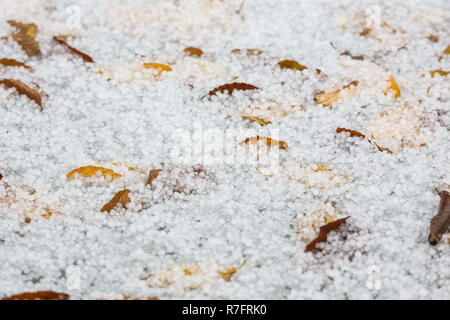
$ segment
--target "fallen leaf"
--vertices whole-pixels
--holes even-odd
[[[18,32],[12,34],[13,40],[17,42],[22,48],[28,56],[41,55],[40,46],[38,42],[35,39],[37,35],[38,31],[36,24],[32,23],[28,24],[24,24],[20,22],[13,20],[6,21],[12,26],[19,30]]]
[[[372,29],[370,28],[364,28],[360,33],[360,35],[365,37],[369,35],[371,33]]]
[[[193,47],[188,47],[184,49],[184,51],[185,53],[191,56],[201,57],[204,53],[201,49]]]
[[[400,97],[401,94],[400,89],[398,85],[393,76],[390,76],[388,81],[389,81],[390,84],[387,90],[394,90],[395,93],[394,98],[396,98]],[[387,91],[384,93],[387,94]]]
[[[158,71],[158,73],[156,75],[157,77],[161,75],[163,71],[164,72],[171,72],[172,70],[172,68],[164,64],[156,63],[144,63],[143,66],[147,69],[153,69]]]
[[[9,296],[11,297],[4,298],[1,300],[68,300],[70,296],[67,294],[58,292],[48,291],[38,291],[34,292],[25,292],[20,294]]]
[[[430,73],[433,78],[435,75],[436,74],[440,74],[438,75],[445,77],[443,76],[447,76],[450,72],[449,71],[437,70],[431,70]]]
[[[318,248],[315,246],[319,243],[325,242],[327,241],[327,237],[330,232],[336,230],[340,227],[341,224],[345,223],[348,218],[350,218],[349,216],[344,218],[343,218],[329,223],[320,227],[320,231],[318,236],[311,242],[306,246],[305,252],[317,252],[322,250]]]
[[[430,35],[426,38],[435,43],[439,42],[439,37],[435,35]]]
[[[287,145],[285,142],[276,140],[267,137],[263,137],[258,135],[254,137],[247,138],[243,141],[239,143],[239,145],[250,144],[256,144],[260,141],[265,141],[266,145],[270,147],[275,146],[279,147],[281,149],[286,150],[288,146]]]
[[[249,115],[243,114],[241,115],[242,119],[251,121],[252,122],[256,122],[262,126],[263,126],[267,125],[271,123],[270,121],[267,121],[261,118]]]
[[[262,50],[256,49],[243,49],[245,50],[238,49],[234,49],[230,52],[233,54],[238,54],[245,53],[246,55],[253,56],[258,56],[262,54],[263,52]]]
[[[98,171],[99,172],[100,172],[102,176],[107,177],[105,176],[109,176],[113,179],[115,179],[121,177],[121,175],[117,173],[112,170],[101,167],[93,166],[85,166],[73,170],[66,175],[68,179],[72,178],[77,174],[83,177],[87,177],[96,176]]]
[[[32,71],[32,68],[25,64],[21,62],[14,59],[2,58],[0,60],[0,64],[7,67],[11,66],[12,67],[24,67],[24,68],[29,70]]]
[[[156,179],[161,171],[161,169],[154,169],[150,170],[146,183],[146,185],[148,185],[152,186],[152,182]]]
[[[2,85],[6,87],[7,88],[15,88],[19,94],[26,95],[29,99],[34,101],[40,108],[41,111],[43,111],[43,108],[41,96],[39,92],[35,89],[30,88],[29,86],[19,80],[11,79],[1,79],[0,81],[0,85]]]
[[[234,82],[236,83],[225,84],[215,88],[208,93],[209,97],[217,94],[217,92],[223,93],[226,92],[231,95],[233,91],[238,90],[258,90],[259,88],[250,84],[244,83],[240,83]]]
[[[125,189],[116,193],[114,197],[106,204],[102,207],[101,212],[105,212],[106,210],[109,214],[109,212],[114,209],[119,202],[123,205],[121,206],[126,209],[127,207],[126,208],[127,203],[131,202],[131,200],[129,196],[130,191],[129,189]]]
[[[85,62],[94,63],[93,59],[89,56],[66,43],[64,40],[60,39],[58,39],[55,35],[53,38],[54,41],[63,46],[70,50],[69,51],[82,58]]]
[[[341,52],[341,55],[348,56],[355,60],[364,60],[364,56],[361,55],[357,56],[352,55],[347,49],[346,52],[345,50],[342,54]]]
[[[343,133],[341,132],[348,133],[349,133],[350,137],[358,137],[365,138],[365,135],[357,131],[340,127],[336,129],[337,134],[338,133]]]
[[[448,45],[444,50],[442,54],[439,59],[440,62],[441,60],[445,55],[449,55],[450,53],[450,45]]]
[[[428,240],[431,245],[435,245],[441,240],[442,236],[448,229],[450,225],[450,194],[448,190],[437,190],[441,198],[439,208],[438,214],[433,217],[430,224],[430,232]]]
[[[284,60],[279,62],[278,61],[278,66],[282,69],[290,69],[299,70],[301,71],[307,69],[307,67],[301,64],[294,60]]]
[[[297,215],[297,231],[301,236],[304,241],[310,242],[319,235],[320,227],[324,225],[337,220],[340,214],[339,210],[336,209],[331,203],[327,202],[316,201],[307,206],[305,210]]]
[[[356,86],[360,83],[357,81],[353,81],[348,84],[342,87],[342,89],[337,90],[330,92],[321,92],[315,95],[314,100],[315,98],[315,101],[321,104],[326,107],[330,107],[331,109],[332,104],[338,101],[341,97],[341,90],[351,88],[352,86]]]

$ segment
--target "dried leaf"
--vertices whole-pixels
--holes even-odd
[[[38,42],[35,39],[37,35],[38,31],[37,25],[33,23],[29,24],[25,24],[12,20],[6,21],[12,26],[19,30],[18,32],[12,34],[13,40],[17,42],[22,48],[26,53],[29,56],[41,55],[40,46]]]
[[[435,43],[439,42],[439,37],[435,35],[430,35],[426,38]]]
[[[243,49],[245,50],[238,49],[234,49],[230,52],[233,54],[239,54],[244,53],[249,56],[258,56],[262,54],[263,52],[262,50],[256,49]]]
[[[11,297],[4,298],[1,300],[68,300],[70,296],[67,294],[58,292],[48,291],[38,291],[34,292],[25,292],[20,294],[9,296]]]
[[[438,74],[443,77],[448,75],[450,73],[449,71],[437,70],[434,70],[430,71],[431,76],[434,77],[436,73],[437,74]]]
[[[297,214],[297,233],[299,233],[304,241],[309,242],[316,238],[320,231],[320,227],[324,225],[337,220],[340,215],[340,211],[335,208],[331,203],[327,202],[316,201],[306,206],[308,207],[304,211]]]
[[[244,83],[240,83],[234,82],[236,83],[225,84],[215,88],[208,93],[209,97],[217,94],[217,92],[223,93],[227,91],[230,96],[234,90],[258,90],[259,88],[250,84]]]
[[[439,208],[438,214],[432,218],[430,225],[430,232],[428,240],[431,245],[435,245],[441,240],[442,236],[448,229],[450,225],[450,194],[447,189],[438,191],[441,198]]]
[[[77,174],[81,176],[86,177],[96,176],[98,172],[100,172],[102,176],[107,177],[105,176],[109,176],[113,179],[115,179],[121,177],[121,175],[117,173],[112,170],[101,167],[93,166],[85,166],[73,170],[67,174],[67,178],[69,179],[73,177]]]
[[[450,53],[450,45],[448,45],[444,50],[442,54],[439,59],[440,62],[441,60],[445,55],[449,55]]]
[[[0,172],[0,180],[4,179],[3,178],[3,176]]]
[[[389,81],[390,84],[387,90],[394,90],[395,93],[394,98],[396,98],[400,97],[401,94],[400,89],[393,76],[390,76],[388,81]],[[387,94],[387,92],[384,93]]]
[[[149,175],[146,182],[146,185],[148,185],[152,186],[152,182],[156,179],[161,171],[161,169],[152,169],[151,171],[150,169]]]
[[[340,95],[341,90],[346,89],[348,89],[353,86],[357,86],[359,82],[357,81],[352,81],[341,89],[330,92],[321,92],[315,95],[314,100],[315,98],[315,101],[321,104],[326,107],[330,107],[331,109],[332,104],[336,102],[341,98],[341,93]]]
[[[338,133],[345,132],[345,133],[349,133],[350,137],[358,137],[365,138],[365,135],[357,131],[340,127],[336,129],[337,134]]]
[[[372,29],[370,28],[364,28],[362,32],[360,32],[360,35],[365,37],[369,35],[371,33]]]
[[[226,281],[228,282],[231,281],[231,277],[240,269],[246,264],[246,260],[244,260],[241,265],[237,268],[233,267],[229,268],[225,268],[222,270],[217,270],[217,272],[220,276],[222,278]]]
[[[193,47],[188,47],[184,49],[184,51],[185,53],[191,56],[201,57],[204,53],[201,49]]]
[[[82,58],[85,62],[94,63],[93,59],[89,56],[66,43],[65,41],[54,36],[53,39],[54,41],[63,46],[70,50],[69,51]]]
[[[355,60],[364,60],[364,56],[361,55],[357,56],[352,55],[347,49],[346,52],[345,50],[342,54],[341,52],[341,55],[348,56]]]
[[[270,124],[271,122],[258,117],[244,114],[241,115],[242,119],[251,121],[252,122],[256,122],[263,126]]]
[[[39,92],[35,89],[30,88],[29,86],[19,80],[9,79],[3,79],[1,80],[0,81],[0,85],[2,85],[6,87],[7,88],[15,88],[18,92],[20,94],[25,95],[31,100],[33,100],[40,108],[43,112],[43,108],[41,96]]]
[[[14,59],[3,58],[1,59],[0,60],[0,64],[7,67],[11,66],[12,67],[23,67],[31,71],[32,69],[32,68],[25,64],[21,62]]]
[[[278,66],[282,69],[290,69],[299,70],[301,71],[307,69],[307,67],[301,64],[294,60],[284,60],[279,62],[278,61]]]
[[[126,209],[127,207],[126,208],[127,203],[131,202],[131,200],[129,196],[130,191],[129,189],[125,189],[116,193],[114,197],[106,204],[102,207],[101,212],[105,212],[106,210],[109,214],[109,212],[114,209],[119,202],[123,205],[121,206]]]
[[[156,75],[157,77],[161,75],[163,71],[170,72],[172,71],[172,68],[164,64],[154,63],[144,63],[143,66],[147,69],[153,69],[158,71],[158,73]]]
[[[281,149],[286,150],[288,146],[287,145],[285,142],[276,140],[267,137],[263,137],[258,135],[254,137],[247,138],[243,141],[239,143],[239,145],[250,144],[256,144],[260,141],[265,141],[266,145],[270,147],[275,146],[279,147]]]
[[[327,237],[330,232],[336,230],[340,227],[341,224],[345,223],[348,218],[350,218],[349,216],[344,218],[336,220],[337,221],[332,222],[320,227],[320,231],[318,237],[311,242],[306,246],[305,252],[317,252],[322,250],[318,248],[315,246],[319,243],[325,242],[327,241]]]

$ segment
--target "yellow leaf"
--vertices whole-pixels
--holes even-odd
[[[68,179],[72,178],[77,174],[83,177],[87,177],[96,176],[99,171],[103,177],[109,176],[113,179],[115,179],[121,177],[121,175],[117,173],[112,170],[101,167],[91,166],[85,166],[73,170],[66,175]]]
[[[262,126],[267,125],[271,123],[270,121],[267,121],[261,118],[249,115],[243,114],[241,115],[242,119],[246,120],[250,120],[250,121],[259,123]]]
[[[342,89],[337,90],[330,92],[322,92],[315,95],[315,101],[321,104],[326,107],[330,107],[331,109],[332,104],[338,101],[341,97],[341,90],[351,88],[352,86],[356,86],[360,83],[357,81],[353,81],[348,84],[342,87]]]
[[[158,70],[158,74],[157,72],[156,76],[160,76],[164,71],[168,72],[172,71],[172,68],[164,64],[154,63],[144,63],[144,68],[149,69],[153,69]]]
[[[449,71],[437,70],[431,70],[430,73],[433,78],[436,75],[434,74],[439,74],[441,76],[446,76],[450,73]]]
[[[307,67],[301,64],[294,60],[284,60],[279,62],[278,61],[278,66],[282,69],[290,69],[299,70],[301,71],[307,69]]]
[[[393,76],[390,76],[388,81],[389,81],[390,84],[387,90],[394,90],[395,93],[394,98],[396,98],[400,97],[401,94],[400,89]],[[387,91],[384,93],[387,94]]]
[[[126,207],[127,203],[131,202],[131,200],[129,196],[130,191],[129,189],[125,189],[116,193],[114,197],[106,204],[102,207],[101,212],[105,212],[106,210],[109,214],[109,212],[114,209],[119,202],[123,205],[121,206],[126,209]]]

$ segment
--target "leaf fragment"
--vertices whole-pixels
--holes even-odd
[[[162,170],[160,169],[153,169],[151,170],[150,170],[146,183],[146,185],[148,185],[152,186],[152,182],[157,178],[159,174]]]
[[[118,203],[121,203],[123,208],[127,208],[126,206],[131,200],[129,196],[130,191],[129,189],[125,189],[116,193],[114,197],[106,204],[102,207],[101,212],[108,212],[108,213],[116,207]]]
[[[346,89],[348,89],[353,86],[356,86],[360,83],[357,81],[353,81],[348,84],[344,86],[340,89],[330,92],[320,92],[314,96],[315,101],[321,104],[326,107],[330,107],[331,109],[332,104],[338,101],[341,97],[341,90]]]
[[[348,50],[347,50],[342,53],[341,54],[341,55],[346,56],[348,56],[355,60],[360,60],[360,61],[364,60],[364,56],[362,55],[355,56],[351,54]]]
[[[437,190],[441,198],[439,208],[438,214],[433,217],[430,224],[430,232],[428,240],[431,245],[435,245],[441,240],[442,236],[448,229],[450,225],[450,194],[448,190]]]
[[[59,292],[49,291],[38,291],[34,292],[25,292],[23,293],[10,296],[11,297],[4,298],[1,300],[68,300],[70,296],[67,294]]]
[[[343,133],[341,132],[348,133],[349,133],[350,137],[358,137],[365,138],[365,135],[355,130],[353,130],[340,127],[336,129],[337,134],[338,133]]]
[[[327,237],[330,232],[338,229],[342,224],[346,222],[346,220],[351,217],[349,216],[344,218],[343,218],[329,223],[320,227],[320,231],[318,236],[311,242],[306,246],[305,251],[306,252],[317,252],[322,250],[320,249],[315,246],[319,243],[325,242],[327,241]]]
[[[11,35],[14,41],[16,41],[22,48],[28,56],[32,56],[41,55],[40,46],[38,42],[35,39],[37,35],[38,31],[37,25],[33,23],[27,24],[22,23],[14,20],[8,20],[7,22],[12,26],[19,30]]]
[[[121,175],[113,171],[113,170],[95,166],[85,166],[73,170],[66,175],[68,179],[72,178],[77,174],[83,177],[87,177],[96,176],[98,172],[100,172],[102,176],[107,177],[105,176],[109,176],[113,179],[115,179],[121,177]]]
[[[263,52],[262,50],[256,49],[234,49],[230,52],[233,54],[240,54],[244,53],[249,56],[258,56],[262,54]]]
[[[439,37],[435,35],[430,35],[426,38],[435,43],[439,42]]]
[[[251,121],[252,122],[256,122],[262,126],[264,126],[272,123],[270,122],[272,121],[265,120],[262,118],[260,118],[255,116],[244,114],[241,115],[242,119]]]
[[[157,77],[161,75],[163,71],[164,72],[171,72],[172,70],[172,68],[167,65],[158,63],[144,63],[143,66],[147,69],[153,69],[158,71],[158,73],[156,75]]]
[[[390,76],[388,81],[389,81],[390,84],[387,90],[394,90],[395,94],[394,93],[394,98],[397,98],[401,96],[400,88],[399,87],[394,77],[392,76]],[[384,93],[387,94],[387,91]]]
[[[436,74],[438,74],[443,77],[448,75],[450,72],[450,71],[446,71],[440,70],[436,69],[438,70],[431,70],[430,73],[433,78]]]
[[[256,144],[260,141],[264,141],[266,145],[270,147],[275,146],[279,147],[280,149],[287,150],[287,145],[284,141],[280,141],[270,138],[257,135],[253,137],[247,138],[246,139],[239,143],[239,145],[250,144]]]
[[[450,45],[448,45],[444,50],[442,54],[439,58],[439,61],[441,61],[441,60],[445,55],[449,55],[450,53]]]
[[[233,91],[238,90],[258,90],[259,88],[253,85],[245,83],[241,83],[235,82],[233,83],[225,84],[217,87],[209,92],[208,95],[211,96],[215,95],[219,92],[222,93],[227,92],[231,95]]]
[[[22,67],[31,71],[32,71],[32,68],[29,66],[21,62],[14,59],[5,58],[1,58],[0,60],[0,64],[6,67]]]
[[[53,39],[55,42],[65,47],[71,52],[76,55],[82,58],[85,62],[94,63],[94,60],[88,55],[71,46],[65,41],[54,36]]]
[[[19,94],[24,95],[26,95],[29,99],[34,101],[40,108],[41,111],[43,111],[43,108],[41,96],[38,90],[32,88],[27,85],[19,80],[11,79],[1,79],[0,81],[0,85],[2,85],[6,87],[7,88],[15,88]]]
[[[299,70],[301,71],[307,69],[307,67],[301,64],[294,60],[281,60],[283,61],[278,62],[278,66],[282,69],[288,69]]]
[[[184,49],[184,51],[185,53],[190,56],[194,56],[199,57],[203,55],[204,53],[201,49],[194,47],[188,47]]]

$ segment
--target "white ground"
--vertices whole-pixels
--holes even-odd
[[[433,188],[449,182],[449,78],[429,75],[429,70],[450,70],[450,57],[441,55],[450,42],[450,1],[418,1],[246,0],[238,15],[241,0],[131,1],[90,1],[0,0],[0,37],[14,31],[5,21],[11,19],[38,24],[42,58],[29,58],[13,40],[0,40],[0,56],[24,61],[35,70],[0,67],[0,76],[38,84],[47,95],[42,113],[33,101],[11,89],[0,88],[0,172],[4,177],[0,192],[0,297],[27,291],[51,290],[69,293],[72,298],[119,298],[123,297],[269,299],[450,299],[450,247],[447,236],[434,248],[427,242],[429,222],[438,209],[439,197]],[[201,162],[197,138],[194,156],[173,157],[172,151],[180,146],[187,132],[197,134],[200,127],[205,133],[205,145],[213,130],[237,136],[234,146],[249,136],[270,134],[288,144],[287,150],[279,150],[279,168],[254,168],[258,165],[216,157],[204,166],[212,175],[201,179],[188,173],[177,175],[191,192],[173,195],[158,183],[155,191],[144,185],[150,168],[185,168]],[[272,123],[263,127],[238,116],[251,103],[263,103],[301,104],[303,108],[283,116],[267,114]],[[339,234],[330,235],[322,254],[304,253],[306,244],[314,238],[326,212],[337,217],[352,216]],[[112,181],[99,177],[67,179],[65,175],[75,168],[88,165],[105,166],[123,175]],[[358,79],[356,90],[328,108],[314,102],[317,91],[332,91]],[[200,99],[216,86],[231,82],[238,81],[259,86],[260,90]],[[336,127],[344,127],[374,136],[394,153],[381,152],[365,140],[336,135]],[[123,188],[131,189],[129,208],[100,213],[102,206]],[[66,41],[95,59],[95,65],[84,62],[51,40],[52,35],[74,35]],[[318,185],[322,173],[304,167],[319,163],[333,169],[345,183]],[[173,70],[155,78],[139,66],[146,61],[170,65]],[[246,263],[228,282],[214,275],[216,266],[238,267],[245,259]],[[201,264],[196,278],[172,271],[160,271],[183,264]],[[278,60],[294,59],[309,68],[303,71],[277,68]],[[392,89],[385,95],[388,76],[393,75],[401,90],[401,97],[395,100]],[[230,54],[234,48],[256,48],[264,51],[262,55]],[[205,53],[201,58],[185,56],[183,49],[190,46],[201,48]],[[97,72],[102,65],[113,70],[112,81]],[[368,24],[376,25],[368,37],[358,35]],[[340,54],[347,50],[355,56],[364,55],[363,62]],[[393,115],[376,121],[381,112],[394,109]],[[50,220],[40,216],[46,208],[52,213]],[[142,74],[123,74],[135,67]],[[176,177],[177,172],[167,170],[166,176]],[[431,34],[438,37],[437,43],[427,39]],[[155,281],[155,275],[169,281]],[[153,281],[140,279],[153,275]]]

